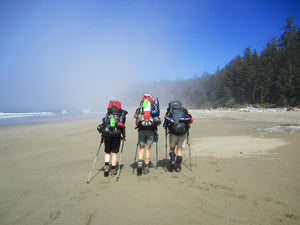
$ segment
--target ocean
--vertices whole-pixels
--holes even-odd
[[[54,121],[73,119],[80,118],[86,118],[95,117],[99,116],[99,120],[104,114],[103,112],[92,112],[85,110],[81,110],[83,111],[70,111],[48,112],[22,112],[14,113],[0,112],[0,126],[14,125],[19,124],[23,124],[36,123]]]

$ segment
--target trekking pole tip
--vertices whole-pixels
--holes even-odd
[[[89,181],[86,182],[89,184]]]

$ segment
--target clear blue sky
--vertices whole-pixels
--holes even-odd
[[[60,0],[1,0],[0,8],[0,112],[17,111],[32,111],[80,108],[94,108],[101,103],[119,95],[126,95],[126,90],[111,94],[109,86],[119,90],[133,82],[142,82],[146,77],[151,80],[172,79],[170,80],[192,78],[195,73],[200,75],[205,71],[213,73],[218,66],[223,67],[248,46],[260,52],[272,36],[279,36],[288,16],[295,16],[295,23],[299,28],[300,14],[300,1],[296,0],[178,0],[150,0],[114,1],[94,0],[70,1]]]

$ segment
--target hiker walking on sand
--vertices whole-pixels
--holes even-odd
[[[149,165],[151,154],[151,147],[155,139],[157,134],[157,128],[161,123],[159,116],[159,103],[157,97],[154,101],[150,94],[144,94],[144,95],[140,103],[140,107],[136,109],[134,116],[138,130],[138,146],[139,144],[138,158],[137,175],[142,175],[142,172],[147,175],[149,172]],[[145,155],[145,161],[143,167],[143,163],[144,153]]]
[[[169,107],[165,115],[164,128],[166,129],[168,128],[170,135],[169,140],[170,150],[169,154],[170,158],[170,169],[172,172],[175,168],[176,173],[181,171],[182,155],[182,151],[185,146],[187,135],[186,135],[190,127],[190,125],[193,121],[192,115],[183,107],[181,101],[169,101]],[[177,156],[176,158],[175,148],[177,144]],[[167,129],[165,134],[167,135]]]
[[[119,151],[121,139],[125,140],[126,136],[125,126],[126,118],[127,111],[123,110],[119,101],[110,101],[108,107],[107,112],[105,116],[102,120],[102,124],[97,127],[98,130],[101,134],[101,138],[104,138],[105,150],[104,148],[105,154],[104,158],[105,162],[104,169],[104,176],[108,177],[110,170],[110,166],[109,164],[111,159],[111,176],[115,176],[117,173],[116,167],[117,165],[117,155]]]

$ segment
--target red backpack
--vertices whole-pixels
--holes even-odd
[[[107,112],[105,116],[102,120],[103,122],[100,126],[102,127],[101,131],[98,129],[101,134],[102,132],[104,136],[120,136],[123,131],[125,127],[126,117],[127,111],[123,110],[122,111],[121,104],[119,101],[110,101],[108,107]]]

